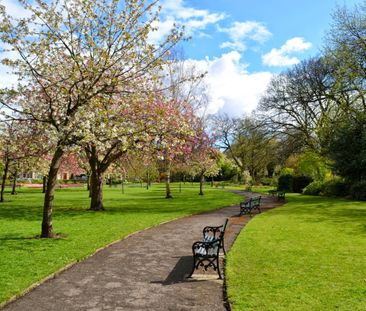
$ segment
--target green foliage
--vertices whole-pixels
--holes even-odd
[[[343,197],[348,195],[348,192],[349,184],[343,180],[339,178],[335,178],[335,179],[330,180],[323,183],[322,190],[321,194],[325,196]]]
[[[329,145],[329,156],[334,160],[333,167],[335,172],[349,180],[354,181],[358,181],[366,178],[366,117],[364,116],[360,117],[357,119],[350,118],[346,119],[336,128]]]
[[[262,177],[260,180],[260,183],[265,186],[272,185],[273,179],[273,178],[266,177]]]
[[[321,192],[323,187],[323,182],[321,181],[314,181],[309,184],[303,189],[303,194],[306,195],[320,195]]]
[[[255,311],[259,310],[284,311],[290,310],[303,311],[323,311],[327,310],[350,311],[364,311],[366,306],[365,301],[366,294],[365,281],[366,261],[366,244],[365,225],[366,203],[330,198],[306,196],[291,194],[286,196],[289,202],[281,207],[254,217],[241,232],[227,256],[226,272],[229,298],[233,305],[233,310]]]
[[[279,175],[278,181],[277,190],[282,191],[289,192],[302,193],[303,189],[310,183],[313,181],[312,177],[301,175],[295,175],[287,173],[280,176]],[[287,169],[286,171],[291,171]]]
[[[325,176],[330,172],[329,165],[329,160],[325,158],[314,152],[309,151],[300,155],[298,161],[298,165],[296,169],[296,174],[300,175],[311,176],[315,180],[324,180]]]
[[[366,182],[365,180],[354,183],[350,186],[349,193],[353,199],[359,200],[366,201]]]
[[[291,174],[284,174],[279,177],[278,182],[277,190],[282,191],[289,192],[293,192],[293,175]]]
[[[217,163],[220,169],[220,173],[215,178],[215,179],[220,181],[225,180],[232,180],[236,178],[237,180],[237,176],[241,174],[240,173],[239,169],[235,166],[231,160],[227,159],[227,158],[224,154],[220,154],[220,156]]]
[[[281,175],[293,175],[294,173],[294,169],[289,167],[285,167],[281,169],[280,174]]]
[[[125,186],[125,194],[121,194],[121,188],[112,188],[106,187],[104,191],[104,205],[106,210],[101,213],[88,211],[89,205],[88,195],[85,188],[58,189],[55,201],[55,213],[53,219],[55,232],[60,233],[62,237],[57,239],[40,239],[36,237],[39,232],[39,224],[42,214],[43,195],[40,189],[33,189],[21,188],[16,196],[12,196],[12,201],[2,203],[0,207],[0,303],[21,292],[31,285],[68,264],[81,260],[107,244],[125,237],[129,234],[179,217],[211,210],[239,202],[241,197],[228,192],[215,189],[207,188],[204,196],[197,196],[198,184],[183,186],[180,193],[178,184],[172,184],[174,200],[166,200],[164,194],[164,185],[157,185],[153,184],[151,189]]]
[[[292,186],[293,192],[298,193],[302,193],[304,188],[308,185],[313,181],[313,178],[308,176],[302,175],[295,175],[294,177],[293,175]]]

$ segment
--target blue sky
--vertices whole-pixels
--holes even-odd
[[[230,49],[221,49],[219,45],[228,40],[228,34],[217,30],[221,28],[229,28],[233,23],[237,22],[244,23],[250,21],[259,23],[265,27],[271,34],[265,42],[260,43],[249,39],[245,40],[247,45],[247,50],[241,52],[243,56],[243,61],[249,64],[252,71],[265,70],[278,71],[274,68],[270,68],[262,64],[261,56],[269,51],[273,48],[279,48],[288,40],[295,37],[300,37],[313,45],[310,48],[301,52],[292,54],[300,59],[318,53],[322,46],[322,39],[329,26],[332,21],[331,14],[337,5],[344,5],[351,6],[358,1],[312,0],[216,0],[187,0],[183,2],[186,7],[192,7],[196,9],[203,9],[213,13],[223,13],[227,16],[215,24],[207,25],[209,26],[201,31],[211,37],[205,37],[193,36],[191,41],[187,44],[185,49],[188,57],[199,59],[207,56],[214,57],[218,57],[224,52]]]
[[[339,6],[346,6],[350,8],[363,0],[213,0],[162,0],[162,12],[159,31],[155,34],[156,40],[167,33],[172,24],[185,25],[186,31],[193,39],[183,44],[185,56],[193,62],[198,68],[208,71],[207,82],[210,101],[207,112],[214,113],[226,113],[233,116],[239,116],[245,113],[250,113],[257,105],[259,99],[271,77],[305,58],[320,54],[324,43],[324,37],[332,22],[332,12]]]
[[[323,39],[332,22],[331,14],[336,9],[337,5],[351,8],[364,0],[160,0],[161,10],[160,22],[156,24],[158,31],[154,32],[150,37],[151,42],[158,42],[168,34],[174,23],[185,26],[187,35],[193,37],[190,41],[182,43],[185,55],[189,62],[200,70],[208,73],[205,81],[209,101],[207,107],[207,113],[226,113],[232,116],[238,116],[251,113],[256,107],[260,98],[273,75],[277,74],[305,58],[319,54],[324,43]],[[7,8],[10,14],[20,16],[24,14],[19,5],[17,0],[0,0]],[[7,86],[14,82],[14,77],[4,75],[7,69],[0,65],[0,85]]]

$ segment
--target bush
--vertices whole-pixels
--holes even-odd
[[[37,184],[43,184],[43,179],[32,179],[32,181],[30,182]]]
[[[338,196],[342,197],[348,195],[348,193],[349,185],[344,181],[340,179],[334,179],[324,183],[323,185],[321,194],[325,196]]]
[[[281,175],[278,180],[278,185],[277,190],[287,192],[292,192],[293,190],[293,175],[289,174],[284,174],[286,175]]]
[[[293,192],[298,193],[302,193],[304,188],[310,184],[313,180],[313,178],[308,176],[302,175],[298,175],[300,176],[293,176],[293,180],[292,184]]]
[[[263,185],[267,186],[272,185],[272,178],[267,177],[263,177],[260,179],[260,183]]]
[[[365,180],[354,183],[350,187],[349,193],[353,199],[357,200],[361,200],[366,201],[366,182]]]
[[[314,181],[309,184],[303,189],[303,194],[306,195],[320,195],[320,194],[322,191],[323,186],[323,182],[319,181]]]

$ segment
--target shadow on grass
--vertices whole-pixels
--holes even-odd
[[[50,251],[55,248],[57,243],[71,243],[67,239],[67,237],[63,235],[63,236],[50,239],[40,239],[39,235],[29,236],[25,236],[13,234],[11,235],[2,235],[0,238],[0,249],[6,249],[6,251],[19,252],[17,251],[26,252],[34,252],[37,247],[39,251],[41,247],[42,252],[46,252]]]
[[[342,225],[346,223],[353,223],[352,229],[348,226],[347,232],[353,234],[366,233],[366,202],[354,201],[339,198],[319,197],[299,195],[292,195],[289,199],[289,205],[284,206],[284,208],[279,208],[268,214],[268,217],[278,215],[298,216],[308,222],[320,222],[336,224],[342,231],[344,227]]]
[[[105,211],[97,212],[89,210],[89,198],[73,198],[72,201],[62,197],[57,199],[54,206],[54,219],[78,217],[89,218],[93,218],[97,215],[102,214],[106,215],[127,214],[168,214],[184,212],[189,214],[197,212],[198,209],[202,210],[200,203],[199,196],[195,197],[181,197],[174,200],[168,200],[164,198],[140,195],[135,198],[130,198],[124,201],[119,198],[109,198],[104,201],[105,207]],[[19,201],[12,202],[8,204],[0,205],[0,219],[7,220],[14,220],[39,221],[42,217],[42,201],[39,200],[35,202]],[[215,198],[206,198],[205,204],[208,210],[215,205]],[[184,199],[184,204],[181,203]]]

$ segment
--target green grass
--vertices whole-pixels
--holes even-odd
[[[366,310],[366,202],[357,202],[331,198],[304,196],[292,194],[287,196],[289,203],[279,208],[257,216],[250,222],[240,234],[227,258],[228,294],[234,306],[234,311],[243,310],[307,310],[311,311],[342,310],[346,311]]]
[[[198,213],[240,202],[240,197],[230,193],[206,187],[204,196],[198,196],[198,186],[183,188],[181,194],[176,187],[173,191],[174,199],[168,200],[164,198],[164,187],[154,185],[150,190],[137,187],[127,187],[125,194],[121,194],[121,189],[105,187],[104,202],[106,211],[100,212],[94,212],[88,211],[89,201],[86,190],[81,188],[65,189],[56,191],[53,225],[56,233],[61,233],[64,238],[56,239],[39,239],[34,237],[40,234],[41,217],[43,197],[39,190],[22,189],[16,197],[6,193],[6,201],[0,205],[0,304],[15,295],[20,293],[31,285],[58,270],[68,264],[82,259],[91,254],[97,249],[111,242],[122,238],[133,232],[176,218],[191,214]]]

